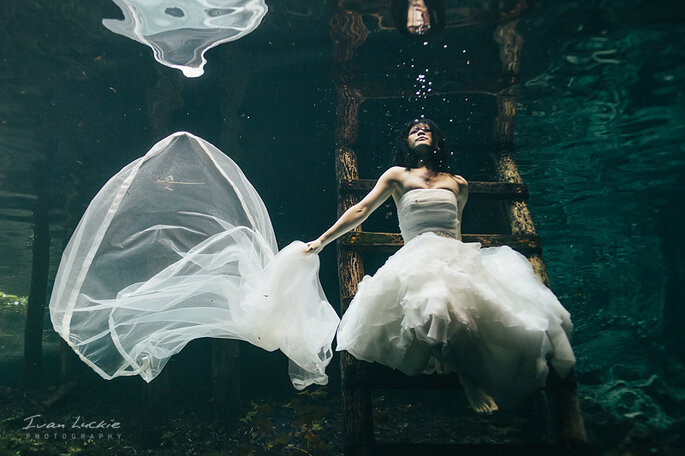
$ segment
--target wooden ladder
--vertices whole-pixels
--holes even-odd
[[[345,454],[350,455],[466,455],[515,454],[538,455],[588,454],[592,451],[588,444],[576,393],[576,381],[573,373],[561,380],[551,368],[546,389],[546,416],[553,426],[553,443],[492,445],[466,444],[379,443],[374,441],[371,393],[373,389],[405,388],[460,389],[457,375],[423,375],[411,377],[380,365],[358,361],[346,352],[341,352],[341,368],[345,434]],[[506,202],[504,212],[511,234],[463,234],[463,242],[480,242],[484,247],[508,245],[526,255],[540,279],[549,286],[549,281],[542,256],[540,243],[527,205],[528,189],[522,180],[511,153],[517,102],[511,87],[516,80],[522,41],[516,30],[516,14],[504,11],[497,15],[499,21],[494,36],[499,46],[503,69],[502,76],[489,81],[470,82],[434,88],[434,94],[441,95],[476,90],[486,91],[497,98],[497,111],[493,131],[494,143],[498,145],[492,153],[497,182],[470,182],[469,189],[472,204],[480,199],[495,199]],[[408,90],[391,90],[379,82],[355,80],[351,69],[362,65],[354,59],[355,49],[363,44],[369,33],[362,15],[372,15],[378,24],[387,23],[389,0],[331,0],[331,35],[335,45],[336,57],[335,81],[337,94],[335,142],[339,216],[373,187],[375,180],[360,179],[356,152],[352,147],[357,143],[359,107],[367,99],[406,98]],[[395,251],[403,245],[401,236],[396,233],[365,232],[359,227],[339,239],[337,246],[341,309],[343,314],[357,291],[357,285],[364,276],[363,254],[374,251]],[[462,7],[459,17],[479,18],[479,11],[464,12]],[[524,2],[518,1],[517,8]]]

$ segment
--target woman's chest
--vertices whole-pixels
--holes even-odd
[[[403,182],[404,192],[412,189],[427,188],[440,188],[450,190],[457,194],[459,193],[459,187],[455,180],[448,176],[442,175],[432,175],[428,173],[414,172],[408,173]]]

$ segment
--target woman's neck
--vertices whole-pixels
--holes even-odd
[[[435,150],[432,146],[428,145],[420,145],[412,150],[416,160],[414,165],[418,168],[425,168],[429,170],[433,171],[435,166]]]

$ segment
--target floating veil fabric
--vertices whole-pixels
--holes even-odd
[[[257,193],[236,164],[211,144],[186,132],[176,133],[159,142],[144,156],[132,162],[110,180],[91,202],[63,254],[49,306],[53,327],[91,368],[107,380],[120,375],[139,375],[148,382],[156,377],[172,355],[179,352],[189,341],[204,337],[240,339],[270,351],[279,349],[290,358],[290,374],[294,387],[301,389],[312,383],[326,384],[325,368],[332,357],[331,343],[340,319],[327,301],[318,280],[319,256],[304,253],[305,245],[298,240],[277,253],[277,245],[267,210]]]

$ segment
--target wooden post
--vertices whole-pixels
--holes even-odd
[[[346,352],[341,352],[341,366],[345,437],[346,442],[364,443],[373,441],[372,405],[368,388],[357,386],[349,387],[346,383],[348,370],[357,368],[359,363],[350,355]],[[359,101],[353,97],[349,97],[349,93],[343,90],[339,90],[339,99],[338,108],[343,111],[344,115],[338,117],[339,123],[336,129],[336,173],[338,182],[345,180],[358,179],[358,173],[356,153],[349,147],[340,143],[350,144],[356,137],[356,125]],[[357,285],[364,276],[363,263],[359,252],[341,248],[338,242],[338,270],[341,304],[341,314],[345,312],[350,301],[357,291]],[[338,193],[338,216],[355,203],[354,195]],[[362,230],[360,225],[355,231]]]
[[[505,91],[497,96],[497,114],[493,127],[493,138],[498,150],[494,153],[495,172],[499,181],[504,182],[521,184],[522,180],[516,164],[511,155],[514,133],[516,113],[517,109],[515,95],[510,91]],[[495,38],[500,47],[500,56],[503,68],[515,75],[518,71],[520,48],[523,42],[515,28],[516,20],[499,27],[495,33]],[[506,216],[511,227],[511,234],[524,235],[537,235],[531,214],[525,201],[512,201],[505,204]],[[549,286],[549,278],[541,254],[535,253],[528,258],[538,276],[545,284]]]
[[[349,62],[353,59],[355,49],[363,44],[368,35],[368,31],[359,12],[349,11],[342,10],[334,1],[331,1],[331,17],[330,21],[331,37],[335,46],[335,60],[337,64],[343,64]]]
[[[519,19],[499,25],[496,29],[493,36],[495,42],[499,45],[500,51],[500,59],[502,63],[502,68],[505,73],[510,75],[514,78],[518,75],[520,66],[520,57],[522,46],[524,41],[522,36],[518,32],[516,28]]]
[[[509,223],[511,227],[511,234],[516,235],[538,236],[526,201],[510,201],[505,203],[505,212]],[[508,150],[500,150],[495,157],[495,168],[498,180],[504,182],[521,184],[522,180],[517,167]],[[549,286],[549,279],[546,268],[541,254],[536,252],[531,254],[528,258],[536,273],[543,283]]]
[[[336,175],[338,183],[359,178],[356,153],[350,146],[356,141],[358,128],[358,109],[363,100],[344,86],[351,75],[345,68],[353,57],[354,49],[363,43],[367,36],[368,32],[359,13],[344,11],[331,2],[332,7],[331,24],[331,36],[335,45],[336,64],[339,72],[336,76],[337,94],[335,143],[336,151]],[[355,369],[358,362],[346,352],[341,352],[341,367],[345,441],[349,443],[367,443],[373,440],[372,406],[369,388],[350,385],[347,380],[349,370]],[[341,313],[344,313],[350,301],[357,291],[357,285],[364,276],[363,266],[360,253],[342,248],[338,242],[338,272],[341,302]],[[338,191],[338,215],[340,215],[356,202],[354,195]]]
[[[572,447],[587,445],[587,439],[576,391],[575,375],[572,371],[565,379],[560,379],[556,372],[550,367],[548,378],[548,399],[554,423],[555,441],[563,446]],[[523,183],[520,174],[512,155],[516,110],[516,101],[513,93],[509,91],[500,94],[497,99],[498,113],[494,124],[493,137],[499,149],[494,157],[495,167],[499,181],[514,183]],[[516,20],[498,27],[494,37],[500,47],[500,56],[504,70],[512,73],[515,78],[519,68],[519,56],[523,40],[515,29]],[[528,235],[537,235],[530,211],[525,201],[511,201],[507,206],[506,212],[511,226],[511,234]],[[534,253],[528,258],[539,278],[549,287],[550,282],[541,253]]]
[[[573,371],[565,378],[561,379],[553,369],[550,369],[548,377],[548,386],[547,391],[550,405],[554,431],[555,441],[565,447],[570,448],[581,448],[588,447],[587,437],[581,412],[579,406],[577,395],[577,387],[575,375]]]
[[[587,443],[582,416],[576,393],[575,377],[572,371],[566,379],[560,380],[554,371],[550,368],[550,374],[548,395],[550,400],[550,405],[555,423],[555,442],[562,444],[572,446],[580,442]],[[511,226],[512,234],[525,235],[537,235],[530,211],[525,201],[512,201],[507,204],[507,215]],[[495,166],[498,179],[504,182],[523,183],[518,169],[511,155],[510,149],[502,149],[495,155]],[[514,98],[501,96],[498,100],[500,107],[495,127],[495,132],[506,132],[513,135],[513,117],[516,111]],[[550,284],[548,275],[541,253],[534,253],[529,256],[529,260],[539,278],[549,287]]]

